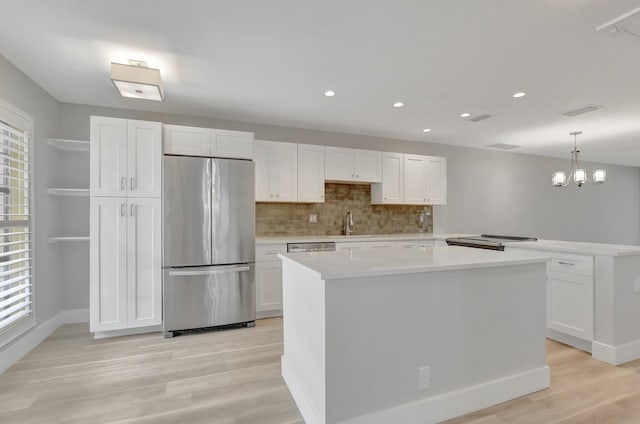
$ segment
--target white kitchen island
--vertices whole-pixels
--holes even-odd
[[[549,387],[549,370],[545,363],[545,256],[526,252],[499,252],[459,247],[422,247],[424,248],[283,254],[284,347],[282,374],[304,418],[307,423],[389,424],[434,423]]]

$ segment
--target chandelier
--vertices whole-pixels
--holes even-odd
[[[577,148],[577,136],[582,134],[581,130],[569,133],[574,137],[574,148],[571,152],[571,160],[572,168],[570,172],[558,171],[554,172],[552,176],[552,184],[556,187],[563,187],[568,185],[572,179],[579,188],[586,182],[601,184],[606,181],[606,169],[598,169],[593,171],[592,178],[590,181],[588,178],[586,169],[580,167],[579,156],[580,151]]]

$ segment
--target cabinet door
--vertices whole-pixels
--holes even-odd
[[[399,153],[392,153],[384,152],[382,155],[382,182],[379,184],[373,184],[371,190],[372,204],[404,204],[404,163],[403,154]]]
[[[427,204],[427,190],[426,186],[427,172],[427,157],[425,156],[404,154],[404,204]]]
[[[162,325],[162,297],[161,230],[161,198],[128,198],[127,213],[127,328],[157,325]]]
[[[259,140],[255,140],[253,151],[254,152],[255,172],[255,193],[256,201],[271,201],[272,197],[270,192],[269,181],[270,159],[270,146],[268,142]]]
[[[589,341],[593,340],[593,313],[594,309],[593,288],[594,284],[592,276],[588,276],[548,271],[547,286],[547,327],[554,330]]]
[[[124,329],[127,323],[126,314],[126,290],[127,240],[126,223],[127,217],[126,198],[92,197],[90,201],[90,332]]]
[[[90,123],[90,196],[126,196],[127,182],[127,120],[114,118],[91,116]]]
[[[324,146],[304,145],[300,144],[298,147],[298,202],[308,202],[319,203],[324,202],[325,179]]]
[[[364,250],[368,248],[368,243],[364,242],[346,242],[344,243],[337,243],[336,246],[336,251],[347,251]]]
[[[256,312],[277,311],[281,311],[283,307],[282,304],[282,270],[281,261],[273,261],[256,263]],[[260,315],[265,317],[265,314]]]
[[[382,152],[363,150],[354,150],[354,171],[356,180],[362,182],[368,182],[377,183],[382,181]]]
[[[213,129],[211,132],[211,147],[213,156],[227,158],[235,158],[252,159],[253,155],[253,148],[254,134],[249,132],[221,130]]]
[[[273,195],[272,201],[283,202],[297,202],[297,192],[298,194],[297,183],[298,168],[297,163],[297,144],[292,143],[270,142],[269,177],[270,197]]]
[[[164,152],[168,154],[203,156],[207,157],[211,156],[211,130],[206,128],[179,126],[173,125],[164,125],[164,142],[165,140]]]
[[[348,149],[331,147],[325,147],[325,179],[329,181],[352,181],[355,179],[354,166],[354,154],[352,149]]]
[[[446,158],[440,157],[427,157],[426,166],[426,191],[427,203],[433,205],[442,205],[446,204],[447,198],[447,185],[446,162]]]
[[[127,152],[128,196],[141,197],[161,197],[161,166],[162,156],[161,123],[155,122],[128,120],[128,147]]]

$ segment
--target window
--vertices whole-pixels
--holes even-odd
[[[33,326],[32,257],[31,158],[30,149],[31,119],[20,111],[0,100],[0,346]]]

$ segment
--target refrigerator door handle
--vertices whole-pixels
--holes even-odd
[[[241,266],[243,267],[228,268],[220,270],[199,270],[169,271],[169,276],[194,276],[215,275],[226,274],[234,272],[240,272],[249,271],[251,268],[248,266]]]

